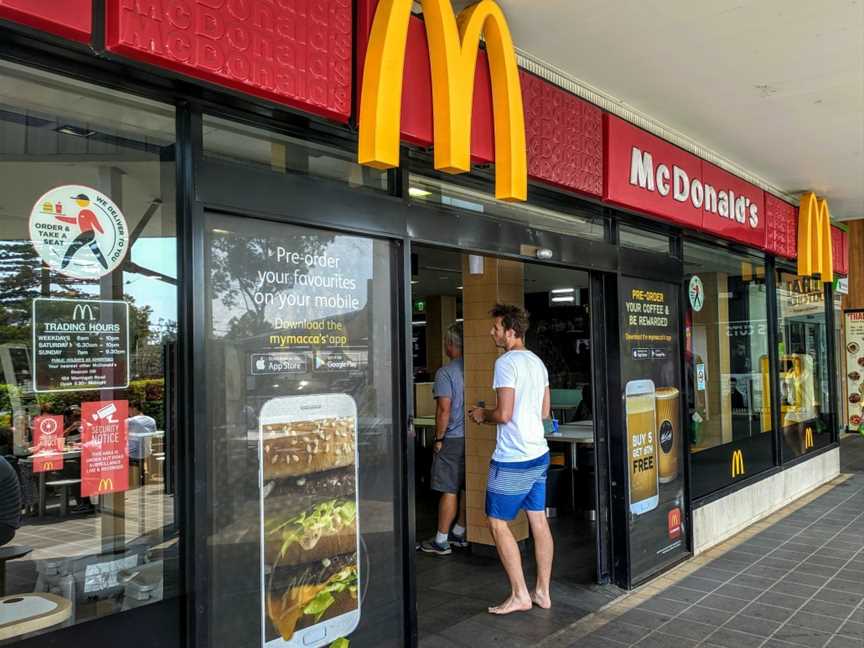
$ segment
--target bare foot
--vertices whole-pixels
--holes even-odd
[[[504,615],[516,612],[530,610],[532,606],[532,602],[530,597],[521,598],[514,595],[511,595],[505,602],[498,606],[490,607],[488,609],[489,614]]]
[[[551,608],[551,599],[548,593],[543,593],[538,590],[534,590],[534,591],[531,595],[531,599],[534,604],[544,609],[548,609]]]

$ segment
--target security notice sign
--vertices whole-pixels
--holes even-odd
[[[122,388],[128,387],[129,357],[128,304],[123,301],[35,298],[33,302],[33,330],[34,388],[36,392],[73,391]]]
[[[127,420],[128,416],[128,401],[124,400],[84,402],[81,407],[81,439],[82,443],[81,466],[81,492],[83,497],[126,491],[128,487],[128,467],[129,461]]]

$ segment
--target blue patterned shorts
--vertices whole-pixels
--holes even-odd
[[[549,452],[537,458],[528,461],[514,462],[499,462],[494,460],[490,462],[487,484],[485,510],[487,517],[508,521],[513,520],[521,508],[530,511],[545,511],[546,481],[549,463]]]

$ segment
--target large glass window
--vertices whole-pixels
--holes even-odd
[[[203,145],[205,158],[215,160],[249,165],[276,173],[315,176],[345,182],[353,188],[366,188],[374,190],[387,190],[388,172],[357,164],[355,155],[347,151],[308,142],[212,116],[206,114],[203,125]]]
[[[833,334],[827,327],[825,288],[821,281],[781,271],[777,273],[778,331],[778,353],[780,389],[780,418],[783,460],[788,461],[832,442],[831,413],[834,407],[831,401],[829,378],[828,335]]]
[[[393,345],[397,332],[392,287],[395,247],[384,241],[252,219],[208,214],[206,223],[207,407],[211,446],[208,454],[211,586],[206,596],[212,647],[232,648],[270,646],[328,645],[347,635],[351,646],[397,646],[402,638],[402,552],[398,521],[396,421],[397,386],[394,377]]]
[[[690,444],[694,464],[693,484],[697,496],[721,487],[730,481],[751,475],[773,465],[771,429],[771,417],[768,304],[764,262],[761,258],[743,255],[687,242],[684,247],[685,281],[689,307],[685,321],[687,373],[689,384],[689,418]]]
[[[177,595],[179,533],[175,520],[173,397],[168,385],[177,325],[177,275],[174,200],[174,108],[2,62],[0,66],[0,457],[0,553],[6,569],[0,592],[6,595],[2,616],[3,636],[13,643],[25,632],[46,632],[150,604]]]
[[[671,244],[670,237],[666,235],[642,229],[620,225],[618,231],[619,243],[621,247],[642,250],[667,255],[671,253]]]

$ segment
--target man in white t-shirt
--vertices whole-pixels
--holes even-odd
[[[498,304],[492,310],[493,326],[490,334],[497,347],[506,351],[495,362],[493,385],[498,397],[495,409],[473,408],[469,414],[477,424],[488,423],[497,425],[497,444],[490,463],[486,494],[486,513],[499,555],[511,584],[511,595],[503,604],[488,609],[492,614],[505,614],[530,609],[533,603],[543,608],[551,608],[550,585],[553,551],[553,541],[545,514],[545,491],[549,460],[548,448],[544,434],[543,420],[550,417],[550,398],[548,374],[543,362],[533,353],[525,348],[524,337],[528,327],[528,314],[518,306]],[[526,511],[534,542],[537,567],[537,579],[534,591],[529,593],[524,577],[518,545],[508,525],[516,516],[521,508]]]

